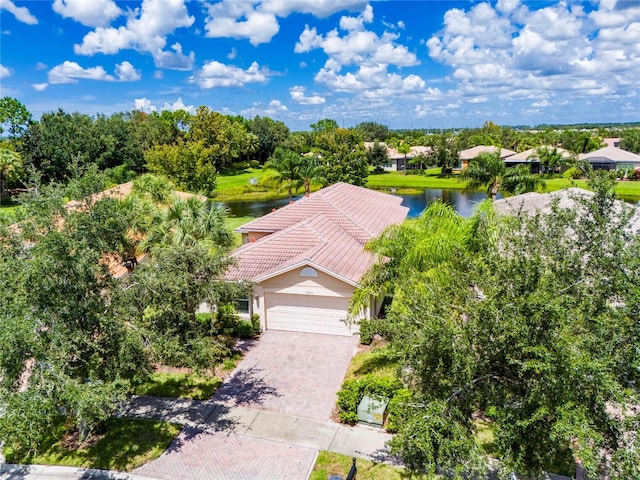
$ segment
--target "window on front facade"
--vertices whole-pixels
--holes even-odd
[[[238,299],[235,306],[238,313],[250,313],[250,309],[249,300],[248,298],[244,298],[242,299]]]

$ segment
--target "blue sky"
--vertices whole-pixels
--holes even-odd
[[[640,122],[640,0],[546,1],[502,0],[491,2],[467,1],[257,0],[188,1],[182,0],[150,0],[119,2],[111,0],[70,0],[36,1],[0,0],[0,94],[21,100],[36,118],[59,107],[69,112],[108,114],[131,110],[194,109],[201,104],[220,112],[250,117],[266,115],[286,123],[293,130],[305,130],[318,119],[333,118],[346,128],[362,121],[376,121],[394,128],[418,128],[475,127],[489,120],[502,125],[534,125],[542,123]]]

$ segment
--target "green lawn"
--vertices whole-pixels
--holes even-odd
[[[9,222],[14,221],[17,208],[20,206],[16,204],[12,204],[6,205],[3,203],[0,207],[0,220],[1,222],[3,218],[6,218]]]
[[[387,347],[378,347],[367,351],[359,352],[353,357],[345,375],[345,380],[357,379],[369,374],[373,374],[377,377],[392,378],[396,378],[398,364],[391,356],[391,350]]]
[[[236,228],[256,219],[253,217],[226,217],[226,224],[232,231]],[[236,245],[239,246],[241,245],[241,233],[233,233]]]
[[[422,474],[413,474],[403,468],[388,465],[358,458],[356,460],[357,474],[356,476],[357,480],[426,480],[430,477]],[[308,480],[326,480],[332,475],[337,475],[346,478],[352,465],[352,457],[332,452],[321,451],[317,457],[316,462]]]
[[[60,417],[38,455],[26,458],[14,458],[11,452],[6,452],[8,463],[57,465],[123,471],[130,471],[160,456],[166,449],[181,430],[181,426],[159,421],[118,418],[112,418],[106,422],[106,431],[103,437],[96,443],[86,448],[70,449],[62,443],[67,431],[64,421],[64,417]]]
[[[424,171],[424,174],[405,174],[401,172],[386,172],[378,174],[370,174],[368,178],[367,187],[375,189],[384,189],[397,188],[399,193],[407,193],[405,189],[443,188],[458,189],[463,189],[467,183],[459,180],[456,175],[445,177],[440,176],[440,168],[435,168]]]
[[[165,397],[186,398],[197,400],[205,400],[210,398],[217,389],[222,384],[222,380],[216,377],[191,373],[172,373],[156,372],[151,375],[149,380],[135,388],[134,394]]]

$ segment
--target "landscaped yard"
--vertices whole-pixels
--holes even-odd
[[[15,458],[10,451],[5,451],[8,463],[57,465],[123,471],[130,471],[160,456],[181,430],[181,426],[159,421],[118,418],[109,419],[106,423],[105,434],[92,437],[86,445],[82,445],[78,448],[76,434],[69,434],[63,417],[60,417],[37,455],[24,458]]]

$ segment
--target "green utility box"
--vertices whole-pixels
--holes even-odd
[[[365,395],[359,405],[357,410],[358,418],[358,422],[361,423],[380,428],[382,427],[386,418],[386,409],[389,401],[385,398],[377,399]]]

